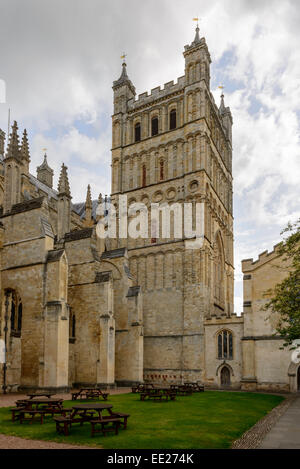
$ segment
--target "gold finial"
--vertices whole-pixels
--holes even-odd
[[[126,59],[127,53],[126,55],[124,51],[123,55],[120,56],[121,59],[123,59],[123,64],[125,61],[125,57]]]
[[[222,84],[217,87],[222,90],[222,96],[224,94],[223,89],[224,91],[225,86],[224,88],[224,84],[223,86]]]
[[[45,154],[47,150],[47,148],[44,148],[42,150]]]
[[[195,17],[194,16],[193,21],[195,21],[197,22],[197,26],[198,28],[199,18],[199,17]]]

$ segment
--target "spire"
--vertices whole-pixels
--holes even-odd
[[[71,198],[70,188],[68,178],[67,167],[66,167],[63,162],[59,179],[58,187],[58,191],[59,195],[65,195],[70,198]]]
[[[88,185],[87,189],[87,193],[85,207],[90,209],[92,208],[92,204],[91,191],[90,185]]]
[[[223,114],[226,110],[224,102],[224,94],[222,93],[221,97],[221,101],[219,109],[220,113]]]
[[[201,42],[201,41],[199,33],[200,30],[197,22],[196,32],[194,40],[192,44],[197,44]]]
[[[47,155],[45,152],[44,157],[44,159],[42,164],[36,168],[38,169],[36,170],[48,170],[48,171],[53,173],[53,171],[48,164],[47,159]]]
[[[47,162],[47,156],[45,152],[43,163],[39,166],[37,168],[37,179],[51,188],[53,187],[53,179],[54,171],[50,167]]]
[[[14,123],[12,127],[12,131],[9,138],[9,141],[7,149],[6,158],[14,157],[15,158],[20,158],[21,154],[19,142],[18,129],[17,123],[15,120]]]
[[[127,67],[125,60],[124,62],[123,60],[122,66],[122,70],[121,75],[118,81],[125,81],[129,79],[127,72],[126,66]]]
[[[22,159],[23,159],[29,162],[30,160],[29,146],[27,132],[25,128],[24,130],[22,140],[21,151]]]
[[[128,85],[133,94],[135,95],[135,88],[128,76],[127,71],[127,66],[125,60],[123,60],[122,67],[122,71],[119,79],[113,82],[113,88],[115,88],[119,87],[123,85]]]

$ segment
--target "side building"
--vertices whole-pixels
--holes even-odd
[[[262,308],[270,296],[270,291],[288,275],[290,265],[279,256],[279,245],[275,245],[273,251],[261,253],[256,261],[252,259],[246,259],[242,261],[242,267],[244,287],[244,323],[242,341],[242,370],[241,389],[246,390],[286,391],[295,392],[300,391],[300,363],[295,363],[291,358],[292,352],[287,348],[281,350],[284,340],[277,334],[275,329],[278,319],[277,315],[268,311],[263,311]]]

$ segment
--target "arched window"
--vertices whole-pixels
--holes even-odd
[[[11,331],[13,331],[15,330],[16,308],[15,302],[14,298],[12,298],[11,307]]]
[[[158,119],[159,118],[156,117],[152,118],[151,123],[151,135],[154,136],[158,134]]]
[[[22,324],[22,303],[19,303],[18,307],[18,311],[17,326],[17,331],[21,332]]]
[[[162,159],[160,162],[160,180],[163,180],[164,178],[164,162]]]
[[[10,305],[10,309],[9,316],[10,314],[11,331],[11,335],[15,337],[20,337],[21,333],[22,325],[22,302],[20,298],[16,292],[11,290],[12,291],[7,291],[7,295],[11,297]]]
[[[218,359],[232,359],[233,357],[233,337],[231,332],[226,330],[222,330],[218,335],[217,340],[218,355]]]
[[[169,126],[170,130],[175,129],[177,127],[176,116],[176,111],[174,108],[172,111],[171,109],[170,116],[170,124]]]
[[[142,187],[145,187],[146,185],[146,165],[143,165],[142,168]]]
[[[141,140],[141,127],[140,123],[137,123],[135,126],[135,142],[137,142]]]

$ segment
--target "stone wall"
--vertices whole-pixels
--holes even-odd
[[[242,261],[242,269],[244,276],[244,328],[242,341],[243,351],[243,366],[242,389],[249,390],[288,391],[294,391],[297,387],[294,382],[297,378],[297,373],[291,378],[288,373],[291,365],[291,351],[287,349],[282,350],[283,340],[277,335],[275,329],[278,319],[277,315],[262,309],[267,300],[272,294],[272,289],[286,277],[290,265],[279,256],[279,245],[276,245],[271,253],[266,251],[260,254],[258,260],[248,259]]]

